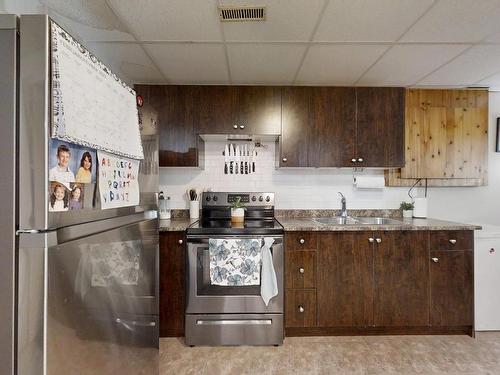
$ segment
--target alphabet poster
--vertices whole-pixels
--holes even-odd
[[[97,151],[98,165],[98,180],[101,208],[105,209],[139,205],[139,192],[138,173],[140,161],[115,155],[102,151]]]

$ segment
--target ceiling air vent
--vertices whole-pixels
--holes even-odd
[[[218,8],[221,22],[232,22],[255,21],[264,21],[266,14],[266,8],[262,6],[230,7],[222,6]]]

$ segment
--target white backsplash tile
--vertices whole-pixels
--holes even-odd
[[[205,142],[205,169],[187,168],[160,168],[160,188],[171,198],[172,208],[187,208],[187,202],[185,192],[188,187],[194,187],[205,190],[210,188],[214,191],[268,191],[276,193],[276,207],[280,209],[303,208],[340,208],[340,202],[337,192],[341,190],[347,199],[349,208],[397,208],[406,193],[406,189],[394,188],[388,188],[381,190],[358,190],[352,184],[353,175],[351,169],[340,169],[336,168],[326,169],[275,169],[275,146],[273,142],[264,142],[262,147],[257,149],[256,172],[252,174],[224,174],[224,157],[222,153],[226,142]],[[363,173],[373,175],[382,175],[384,170],[370,170]]]

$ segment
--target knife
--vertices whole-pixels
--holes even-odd
[[[233,174],[234,172],[234,160],[233,162],[234,154],[234,146],[231,144],[229,144],[229,151],[230,169],[230,174]]]
[[[244,147],[244,173],[247,174],[249,173],[249,159],[248,148],[248,144],[245,144]]]
[[[229,155],[229,148],[227,144],[225,145],[224,156],[224,163],[225,161],[224,168],[224,174],[228,174]]]
[[[236,146],[235,161],[235,173],[238,174],[239,174],[239,169],[241,157],[240,156],[240,150],[239,146]]]
[[[257,156],[257,151],[254,150],[253,152],[252,163],[252,172],[255,173],[255,160]]]

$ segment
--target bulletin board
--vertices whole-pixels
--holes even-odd
[[[143,159],[143,153],[138,120],[135,91],[122,81],[91,53],[54,22],[51,22],[52,109],[52,137],[58,139],[134,159]]]

